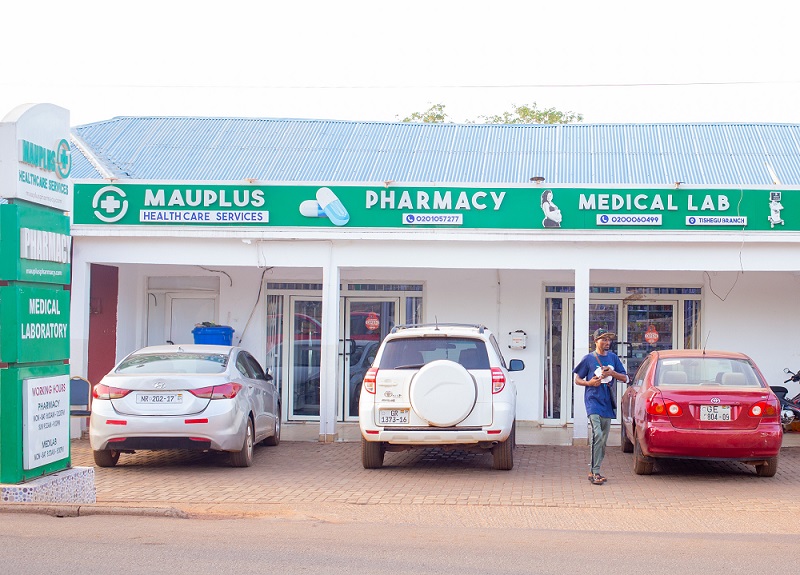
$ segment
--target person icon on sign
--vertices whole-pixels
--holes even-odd
[[[560,210],[553,202],[553,193],[550,189],[543,191],[541,198],[541,206],[544,216],[542,224],[544,228],[559,228],[562,220],[562,215]]]

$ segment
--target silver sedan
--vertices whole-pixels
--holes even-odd
[[[270,375],[266,374],[250,353],[238,347],[214,345],[170,345],[146,347],[130,354],[117,364],[93,389],[90,425],[90,441],[96,464],[101,467],[116,466],[121,453],[132,453],[136,450],[182,449],[205,451],[209,450],[230,452],[231,465],[238,467],[252,466],[254,445],[259,442],[276,446],[280,440],[281,413],[278,393]]]

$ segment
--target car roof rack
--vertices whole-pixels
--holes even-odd
[[[437,329],[440,327],[463,327],[476,329],[482,335],[487,328],[482,324],[451,323],[436,322],[434,323],[404,324],[394,326],[390,333],[395,333],[400,330],[413,328],[426,327],[434,327]]]

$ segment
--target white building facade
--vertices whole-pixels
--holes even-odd
[[[115,359],[145,345],[192,342],[192,327],[203,321],[233,328],[233,342],[250,350],[280,382],[284,423],[314,427],[323,442],[341,438],[341,428],[356,422],[359,382],[381,338],[396,324],[445,322],[482,323],[496,333],[507,358],[524,359],[527,369],[514,375],[518,385],[518,420],[536,428],[568,428],[578,442],[586,439],[586,423],[581,388],[572,384],[571,366],[590,349],[589,333],[600,326],[618,334],[619,352],[631,373],[652,349],[703,347],[743,351],[755,359],[772,385],[782,382],[782,370],[799,359],[791,327],[800,312],[796,291],[800,283],[799,221],[775,229],[770,219],[770,197],[780,190],[784,206],[797,190],[774,186],[744,190],[666,186],[645,188],[570,188],[540,184],[505,186],[393,184],[376,190],[395,197],[383,210],[393,212],[388,224],[368,210],[374,188],[363,184],[224,182],[77,181],[75,185],[72,328],[72,371],[85,373],[92,343],[90,336],[92,271],[97,264],[119,270]],[[345,225],[293,222],[302,207],[321,188],[341,199],[349,218]],[[559,229],[545,229],[539,202],[547,190],[563,214]],[[492,210],[493,196],[509,203],[508,218],[482,223],[480,205]],[[266,199],[258,206],[219,199],[247,186],[248,193]],[[461,217],[456,224],[400,224],[407,218]],[[453,200],[432,208],[435,190],[451,190]],[[208,202],[188,194],[187,190],[209,190]],[[237,225],[249,217],[270,225]],[[428,193],[428,204],[418,202],[417,192]],[[404,192],[410,192],[410,204],[399,203]],[[219,217],[228,225],[205,225]],[[709,218],[704,226],[691,219]]]

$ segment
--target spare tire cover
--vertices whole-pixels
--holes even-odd
[[[477,399],[477,385],[471,374],[460,364],[447,360],[437,360],[424,365],[412,379],[409,392],[411,405],[417,415],[433,426],[444,427],[456,425],[468,416],[472,411]]]

